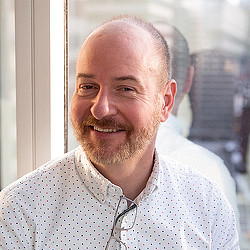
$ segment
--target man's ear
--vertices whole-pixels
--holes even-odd
[[[167,120],[169,116],[174,104],[174,100],[176,93],[177,89],[177,85],[175,80],[172,79],[167,82],[167,83],[164,90],[163,102],[161,112],[161,122],[163,122]]]

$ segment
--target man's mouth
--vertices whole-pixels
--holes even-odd
[[[93,129],[99,132],[108,133],[117,132],[120,131],[115,129],[109,128],[102,128],[95,126],[94,125]]]

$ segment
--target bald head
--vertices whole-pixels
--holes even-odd
[[[95,48],[100,48],[98,53],[102,53],[102,50],[112,49],[112,47],[119,47],[129,51],[134,50],[145,50],[141,52],[142,57],[147,51],[150,55],[147,61],[148,67],[149,72],[154,75],[157,80],[157,86],[164,87],[167,82],[170,78],[170,59],[168,45],[163,37],[151,24],[132,16],[122,16],[120,17],[114,18],[106,22],[99,27],[91,33],[84,43],[81,49],[78,59],[77,66],[82,59],[84,55],[84,49],[88,46],[93,46],[105,39],[109,39],[109,43],[101,47],[101,43]],[[144,43],[145,47],[141,46]]]

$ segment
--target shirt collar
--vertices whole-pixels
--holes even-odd
[[[152,171],[145,188],[143,190],[134,201],[138,204],[143,200],[147,198],[153,193],[157,191],[160,187],[162,182],[162,178],[163,172],[161,166],[159,162],[159,156],[156,150],[155,149],[154,160],[154,165]]]
[[[81,179],[91,193],[102,203],[103,203],[111,198],[117,200],[118,200],[123,193],[121,188],[111,182],[100,173],[89,161],[80,145],[76,150],[75,155],[76,169]],[[155,150],[154,163],[153,170],[144,190],[139,194],[135,201],[139,205],[139,202],[145,199],[151,194],[157,190],[161,184],[161,179],[162,171],[160,167],[158,153]]]

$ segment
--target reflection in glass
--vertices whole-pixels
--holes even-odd
[[[69,0],[69,97],[68,104],[70,108],[70,101],[74,91],[75,79],[75,66],[77,55],[83,42],[92,30],[107,19],[122,14],[134,14],[152,22],[165,21],[175,26],[187,39],[195,68],[195,75],[191,92],[180,106],[178,115],[186,134],[190,131],[190,139],[218,154],[225,162],[236,181],[236,175],[243,172],[246,179],[244,187],[248,186],[250,167],[249,125],[250,119],[250,51],[250,0],[239,1],[227,0],[215,0],[211,1],[203,0],[171,0],[165,1],[153,0],[145,1],[137,0],[133,1],[117,0]],[[243,233],[242,249],[244,249],[244,243],[250,243],[249,237],[250,229],[250,215],[242,211],[241,221],[244,222]],[[70,124],[69,125],[68,151],[77,146]],[[241,208],[246,205],[249,209],[250,205],[244,202],[250,199],[246,198],[239,207],[241,213]],[[250,197],[250,194],[241,190],[243,197]],[[190,117],[194,117],[192,123]]]

